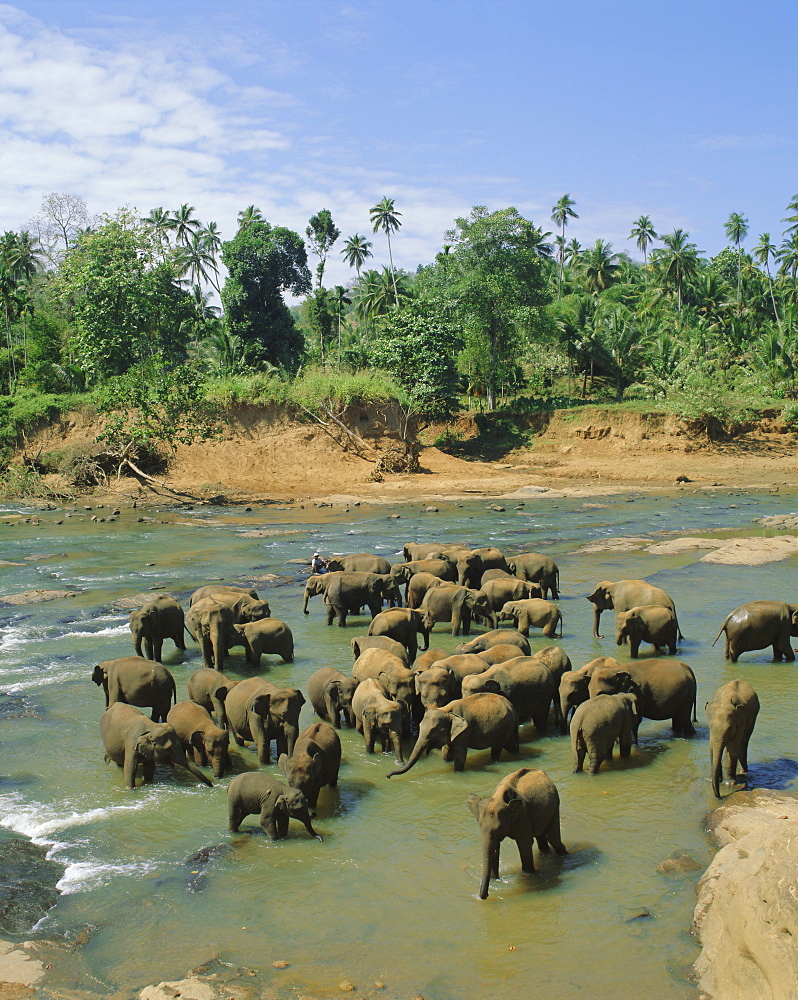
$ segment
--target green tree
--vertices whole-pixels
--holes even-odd
[[[346,287],[337,284],[328,294],[328,298],[330,303],[331,313],[337,325],[338,353],[338,363],[339,369],[341,364],[342,334],[342,328],[345,312],[345,307],[351,304],[352,299],[348,296]]]
[[[659,265],[660,277],[665,287],[674,289],[677,295],[678,311],[682,310],[684,289],[686,284],[695,278],[700,268],[697,246],[689,241],[689,234],[681,229],[677,229],[672,233],[662,237],[664,247],[653,255]]]
[[[377,204],[370,209],[370,220],[373,226],[373,232],[383,231],[386,235],[389,253],[390,270],[393,280],[395,304],[399,305],[399,295],[396,283],[396,275],[392,256],[391,233],[398,231],[401,225],[399,218],[402,214],[395,209],[394,199],[383,197]]]
[[[554,223],[561,228],[561,237],[559,259],[559,294],[562,295],[562,287],[564,264],[565,240],[565,229],[569,219],[579,217],[572,207],[577,203],[566,193],[558,200],[552,208],[551,218]]]
[[[169,243],[169,235],[173,228],[170,214],[162,207],[158,207],[151,210],[148,216],[144,217],[140,220],[143,225],[153,231],[161,243],[166,247]]]
[[[595,296],[609,287],[615,279],[619,268],[618,259],[618,254],[612,253],[612,245],[598,238],[593,247],[586,249],[581,253],[579,261],[579,271],[587,289]]]
[[[548,300],[544,263],[538,255],[538,229],[513,207],[491,213],[483,206],[476,206],[468,218],[457,218],[454,229],[446,233],[446,240],[451,248],[447,254],[438,254],[437,263],[421,283],[438,289],[441,301],[460,322],[471,368],[485,384],[488,407],[494,409],[501,377],[516,365],[523,339],[542,323],[540,309]]]
[[[318,257],[319,261],[316,270],[318,288],[322,287],[324,270],[326,265],[326,260],[330,250],[340,235],[340,231],[334,224],[331,213],[328,209],[323,209],[310,218],[306,231],[307,242],[312,253]]]
[[[748,232],[749,226],[748,221],[744,216],[739,213],[733,212],[729,217],[724,226],[727,238],[730,239],[737,249],[737,304],[739,312],[741,305],[742,283],[742,243]]]
[[[169,217],[169,229],[174,232],[176,245],[188,245],[191,238],[201,227],[201,223],[194,215],[195,211],[194,207],[184,203],[177,210],[174,214]]]
[[[260,209],[253,204],[251,204],[238,213],[237,219],[239,226],[239,230],[247,228],[252,224],[256,222],[264,222],[265,220]]]
[[[221,292],[228,330],[240,337],[245,346],[247,362],[254,364],[266,362],[292,372],[299,365],[303,351],[303,340],[283,299],[284,291],[297,296],[310,293],[311,280],[304,243],[298,234],[286,228],[272,226],[263,220],[240,228],[234,239],[222,245],[222,260],[229,272]]]
[[[144,225],[129,212],[123,209],[114,216],[106,216],[96,232],[81,239],[66,257],[59,272],[58,282],[62,296],[71,303],[77,321],[73,344],[76,362],[90,383],[124,372],[131,366],[156,354],[161,354],[172,362],[184,359],[193,309],[189,295],[177,287],[175,266],[164,254],[159,238],[151,228]]]
[[[464,345],[459,329],[436,308],[434,303],[414,301],[401,310],[392,310],[378,323],[378,335],[368,348],[368,363],[392,374],[406,390],[416,409],[429,419],[443,419],[451,415],[458,407],[458,390],[459,378],[454,358]]]
[[[360,272],[363,265],[367,259],[373,256],[372,251],[372,243],[358,233],[346,239],[344,243],[344,248],[340,251],[348,265],[355,268],[357,280],[360,281]]]
[[[652,242],[658,238],[658,235],[654,229],[650,217],[646,215],[641,215],[634,223],[628,239],[634,239],[638,248],[642,252],[644,259],[644,266],[647,266],[648,260],[648,249]]]
[[[769,265],[771,259],[776,259],[778,252],[776,246],[771,243],[770,233],[762,233],[759,237],[759,241],[754,248],[753,253],[754,258],[765,268],[767,276],[772,307],[776,321],[780,323],[779,313],[776,304],[774,295],[772,278]]]

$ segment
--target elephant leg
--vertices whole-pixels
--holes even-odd
[[[177,649],[184,652],[186,651],[186,648],[183,631],[181,628],[180,630],[175,632],[170,638],[172,638],[174,642]]]
[[[375,728],[369,723],[364,720],[362,724],[362,730],[364,738],[366,752],[372,754],[374,753],[376,734]]]
[[[241,822],[246,814],[234,803],[229,809],[228,816],[228,830],[232,832],[238,832]]]
[[[452,747],[453,768],[455,772],[459,772],[464,771],[468,748],[466,743],[462,742]]]
[[[573,772],[577,773],[582,771],[586,754],[586,747],[582,733],[580,731],[576,736],[574,751],[574,763]]]
[[[232,731],[234,740],[237,746],[242,747],[246,744],[244,740],[237,730],[233,729]]]
[[[632,739],[631,730],[627,733],[622,733],[619,738],[619,753],[622,758],[629,758],[631,753]]]
[[[559,855],[567,855],[568,852],[561,840],[560,823],[560,814],[558,805],[546,829],[546,836],[550,844]]]
[[[153,641],[151,636],[144,636],[144,646],[145,654],[146,658],[152,660],[156,659],[156,656],[154,654],[154,648]]]
[[[134,638],[134,646],[136,655],[140,657],[143,656],[142,649],[142,641],[143,637],[138,633]]]
[[[461,626],[463,623],[463,617],[460,612],[453,610],[451,620],[451,633],[454,637],[459,634]]]
[[[500,842],[497,842],[494,848],[492,849],[490,857],[490,878],[499,878],[500,850]]]
[[[331,626],[335,617],[335,609],[332,604],[326,603],[326,625]]]
[[[150,783],[154,781],[155,763],[154,759],[147,759],[142,762],[143,779],[144,783]]]
[[[519,853],[522,870],[524,873],[531,874],[535,873],[535,868],[533,858],[533,845],[534,839],[529,831],[525,831],[524,833],[515,838]]]
[[[556,637],[557,633],[557,621],[555,620],[550,622],[544,627],[543,632],[544,636],[551,638]]]
[[[640,638],[636,636],[629,636],[630,653],[630,657],[635,659],[638,658],[639,649],[641,642]]]
[[[264,831],[271,840],[275,840],[280,839],[279,829],[273,812],[271,806],[267,807],[263,807],[259,815],[259,824]]]

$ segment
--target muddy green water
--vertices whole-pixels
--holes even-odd
[[[757,689],[763,704],[750,752],[753,784],[789,789],[798,771],[794,725],[798,672],[793,664],[771,665],[767,650],[729,666],[712,640],[727,612],[754,598],[797,599],[798,560],[757,568],[702,564],[699,551],[668,558],[641,552],[574,554],[583,543],[606,536],[760,532],[753,518],[793,510],[797,499],[764,493],[711,494],[685,491],[655,498],[627,495],[590,502],[537,497],[499,514],[484,503],[443,504],[434,516],[418,505],[322,509],[277,508],[124,510],[114,523],[91,523],[89,512],[33,512],[8,505],[6,513],[38,513],[41,524],[0,525],[0,559],[23,564],[0,566],[0,593],[37,588],[82,588],[73,599],[0,610],[0,825],[47,845],[50,856],[66,865],[58,903],[36,927],[37,936],[69,938],[89,927],[78,958],[99,996],[173,978],[214,957],[253,970],[265,989],[278,996],[339,994],[338,983],[349,979],[361,994],[452,1000],[530,995],[671,999],[694,996],[688,972],[698,950],[689,933],[698,873],[663,877],[656,866],[675,851],[687,852],[704,867],[713,855],[703,824],[713,806],[703,705],[721,683],[743,676]],[[639,750],[594,776],[572,774],[569,739],[524,728],[520,755],[491,764],[488,752],[470,752],[465,773],[455,775],[436,752],[405,776],[386,780],[393,758],[367,755],[355,731],[341,731],[344,753],[339,789],[323,791],[315,824],[325,842],[312,842],[298,824],[284,842],[270,843],[250,819],[236,836],[226,832],[225,779],[209,790],[186,775],[158,771],[156,784],[125,792],[120,768],[105,763],[96,723],[104,703],[90,676],[94,663],[132,652],[125,613],[113,610],[112,601],[160,585],[181,598],[210,579],[253,583],[294,631],[298,657],[293,665],[263,662],[270,679],[299,686],[321,665],[351,668],[350,637],[367,630],[368,619],[354,619],[346,630],[326,627],[319,598],[301,615],[302,573],[287,561],[312,554],[372,551],[392,557],[408,539],[499,545],[506,553],[539,549],[561,564],[565,647],[576,667],[600,653],[629,657],[614,646],[609,615],[603,641],[591,638],[591,607],[583,598],[599,579],[647,578],[674,595],[686,641],[679,652],[699,676],[699,734],[691,740],[674,738],[667,723],[643,722]],[[501,876],[486,901],[479,901],[480,847],[478,827],[464,804],[470,791],[488,794],[503,775],[523,765],[543,768],[560,788],[565,859],[536,855],[537,875],[522,875],[513,843],[503,847]],[[182,656],[168,644],[164,658],[185,698],[187,677],[201,664],[194,645]],[[233,750],[235,770],[256,767],[254,752]],[[458,641],[437,625],[431,642],[451,650]],[[228,665],[233,676],[248,676],[241,656]],[[250,529],[267,529],[268,537],[243,537]],[[301,722],[315,720],[307,704]],[[143,513],[160,523],[138,523]],[[269,573],[279,581],[258,584]]]

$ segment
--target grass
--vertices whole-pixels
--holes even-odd
[[[309,367],[291,381],[282,379],[277,374],[230,377],[209,384],[206,395],[208,400],[224,408],[245,404],[266,406],[273,405],[294,406],[313,410],[321,402],[341,409],[352,404],[383,404],[395,401],[406,403],[406,393],[388,374],[378,370],[343,372],[317,367]]]

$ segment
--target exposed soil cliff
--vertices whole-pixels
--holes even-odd
[[[383,465],[402,467],[406,458],[401,413],[384,408],[350,407],[345,416],[345,428],[298,420],[277,409],[242,406],[228,414],[219,439],[177,448],[163,477],[172,487],[201,494],[288,500],[335,495],[373,499],[459,497],[472,494],[501,495],[526,486],[589,493],[613,492],[626,486],[660,488],[673,485],[678,479],[700,485],[777,487],[798,485],[795,438],[774,413],[743,428],[736,436],[714,440],[706,432],[670,415],[589,407],[544,414],[488,416],[465,414],[449,424],[425,428],[419,437],[418,473],[378,472]],[[28,436],[25,455],[42,455],[92,442],[98,430],[90,416],[75,413]]]

